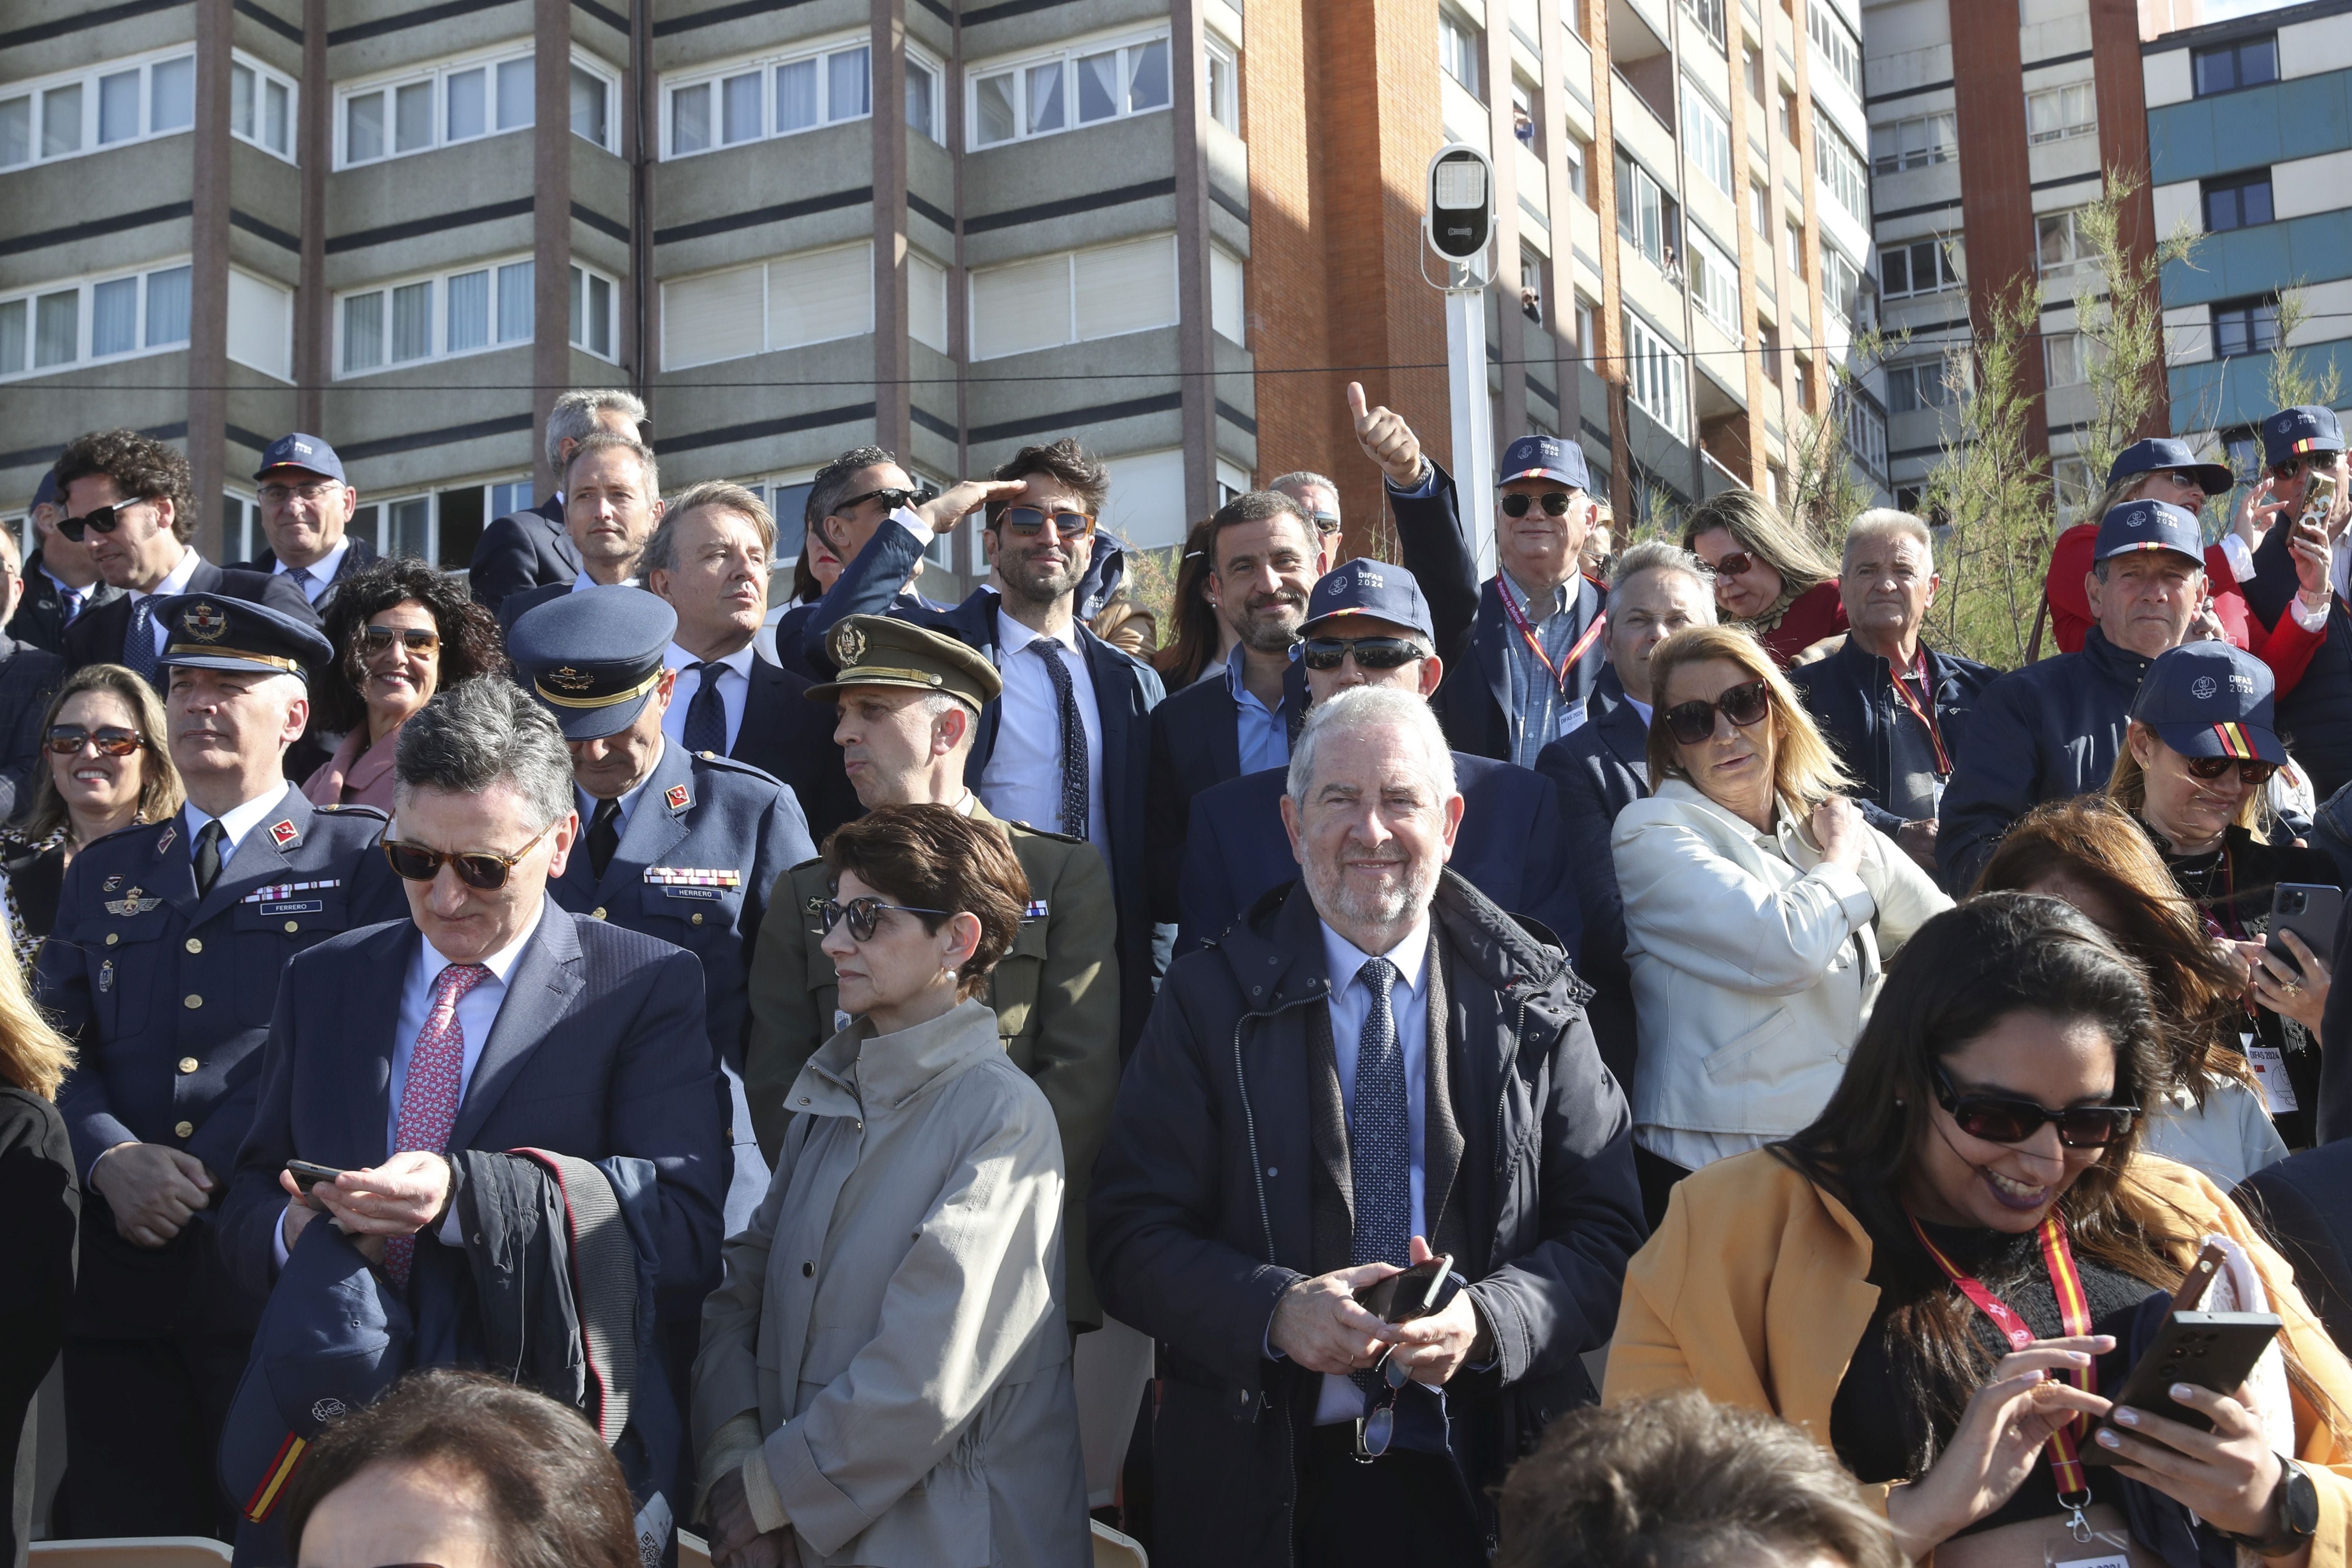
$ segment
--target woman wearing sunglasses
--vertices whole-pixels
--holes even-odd
[[[2321,1023],[2331,985],[2331,953],[2320,954],[2292,931],[2279,933],[2292,963],[2267,951],[2274,889],[2283,883],[2337,885],[2339,875],[2323,852],[2296,846],[2284,829],[2266,828],[2265,784],[2287,755],[2275,732],[2271,671],[2262,661],[2222,642],[2185,644],[2158,657],[2143,678],[2107,793],[2144,827],[2179,889],[2199,909],[2208,936],[2227,947],[2242,975],[2243,1006],[2237,1023],[2238,1043],[2264,1085],[2265,1099],[2291,1148],[2311,1144],[2318,1094]]]
[[[2027,891],[2061,899],[2088,917],[2117,948],[2144,967],[2162,1028],[2168,1070],[2165,1086],[2148,1098],[2141,1149],[2195,1168],[2226,1190],[2289,1152],[2241,1045],[2246,1022],[2244,963],[2234,951],[2207,935],[2202,912],[2182,894],[2138,822],[2109,799],[2094,795],[2047,803],[2028,814],[2000,842],[1977,884],[1978,892]],[[2305,1110],[2282,1119],[2307,1144],[2311,1117]]]
[[[9,945],[28,974],[38,946],[54,925],[65,870],[79,847],[135,823],[159,821],[178,809],[184,798],[180,780],[167,752],[163,711],[152,686],[123,666],[97,663],[74,671],[52,698],[42,727],[44,766],[36,771],[31,800],[23,813],[0,832],[0,903]]]
[[[471,600],[462,580],[411,557],[396,557],[373,563],[341,582],[329,604],[322,629],[338,652],[335,662],[314,679],[311,737],[335,740],[332,756],[304,780],[302,793],[317,805],[358,805],[393,810],[394,750],[400,726],[438,690],[484,674],[505,674],[509,668],[493,616]]]
[[[1813,644],[1845,632],[1847,622],[1839,584],[1840,569],[1811,539],[1759,494],[1736,488],[1696,509],[1685,523],[1682,542],[1714,571],[1717,600],[1724,623],[1744,626],[1759,638],[1778,666],[1784,668]]]
[[[1827,1102],[1882,982],[1881,959],[1950,901],[1895,843],[1869,826],[1840,791],[1850,784],[1780,671],[1753,637],[1740,628],[1701,626],[1668,637],[1651,657],[1654,709],[1646,761],[1654,793],[1620,811],[1612,833],[1612,858],[1622,896],[1640,1047],[1633,1090],[1636,1163],[1654,1225],[1675,1182],[1691,1170],[1796,1131]]]
[[[817,910],[849,1023],[813,1055],[784,1097],[792,1114],[768,1193],[748,1226],[726,1244],[722,1286],[708,1301],[693,1382],[693,1426],[715,1563],[988,1563],[1004,1567],[1087,1562],[1089,1528],[1063,1305],[1061,1143],[1045,1094],[1006,1057],[984,991],[990,971],[1015,940],[1030,893],[1003,835],[946,805],[884,806],[835,831],[824,847],[834,893]]]
[[[2352,1371],[2295,1289],[2289,1268],[2220,1188],[2189,1170],[2142,1152],[2139,1108],[2166,1078],[2158,1025],[2139,970],[2070,905],[2030,894],[1981,895],[1925,925],[1901,958],[1835,1095],[1815,1121],[1787,1142],[1712,1168],[1682,1185],[1664,1226],[1631,1264],[1606,1379],[1607,1403],[1683,1387],[1801,1424],[1879,1496],[1906,1555],[1946,1568],[2033,1568],[2083,1563],[2158,1568],[2166,1561],[2128,1534],[2121,1478],[2148,1486],[2284,1568],[2341,1561],[2352,1531]],[[2076,1415],[2102,1414],[2124,1371],[2107,1352],[2147,1296],[2178,1289],[2205,1235],[2218,1231],[2248,1254],[2284,1331],[2282,1342],[2296,1396],[2289,1411],[2251,1409],[2236,1390],[2175,1394],[2214,1423],[2210,1435],[2138,1410],[2095,1439]],[[2088,1441],[2122,1461],[2115,1469],[2067,1462]],[[2228,1542],[2210,1540],[2205,1562],[2230,1562]],[[2274,1450],[2263,1416],[2276,1423],[2286,1455]]]

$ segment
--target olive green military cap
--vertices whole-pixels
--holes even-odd
[[[894,617],[862,615],[845,617],[827,635],[826,647],[838,671],[833,681],[810,687],[803,695],[811,700],[833,702],[845,687],[879,685],[940,692],[958,699],[978,711],[1003,690],[1002,676],[984,656],[954,637]]]

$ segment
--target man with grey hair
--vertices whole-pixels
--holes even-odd
[[[1298,505],[1313,524],[1318,546],[1318,574],[1330,572],[1345,558],[1341,506],[1336,481],[1315,471],[1302,469],[1286,473],[1270,481],[1265,489],[1286,495]]]
[[[1122,1083],[1088,1209],[1097,1272],[1107,1309],[1161,1341],[1164,1391],[1155,1430],[1155,1560],[1179,1568],[1395,1560],[1444,1567],[1483,1565],[1493,1528],[1491,1488],[1549,1415],[1596,1398],[1579,1356],[1609,1339],[1627,1258],[1643,1238],[1624,1097],[1598,1058],[1572,969],[1446,866],[1463,810],[1445,740],[1426,701],[1407,690],[1367,686],[1316,706],[1293,749],[1282,812],[1302,879],[1212,944],[1172,964]],[[1360,1304],[1354,1293],[1437,1257],[1423,1314],[1399,1323]]]
[[[657,459],[650,447],[633,437],[596,430],[574,446],[565,469],[565,531],[583,565],[569,582],[544,584],[508,596],[497,610],[503,629],[509,632],[524,613],[551,599],[596,586],[638,585],[641,555],[667,506],[661,497]]]
[[[485,529],[472,557],[469,581],[474,598],[495,614],[508,596],[531,587],[572,582],[583,565],[565,529],[565,491],[560,488],[537,506],[497,518]],[[591,434],[603,430],[643,441],[649,418],[644,403],[625,390],[569,390],[557,399],[548,416],[543,438],[546,469],[559,477],[566,472],[573,449]]]
[[[409,918],[352,931],[301,953],[285,972],[259,1076],[258,1101],[222,1215],[225,1250],[249,1287],[266,1292],[313,1221],[330,1215],[425,1322],[437,1307],[454,1322],[480,1321],[475,1268],[492,1269],[473,1217],[500,1194],[480,1188],[480,1156],[523,1149],[596,1163],[618,1184],[650,1175],[658,1215],[654,1236],[661,1315],[689,1311],[717,1281],[727,1160],[724,1091],[707,1035],[700,964],[691,953],[611,922],[557,908],[546,890],[577,848],[572,763],[556,722],[532,697],[507,680],[471,680],[439,693],[403,727],[396,753],[395,816],[383,848],[404,884]],[[285,1169],[295,1159],[340,1170],[332,1181],[297,1182]],[[481,1354],[458,1331],[458,1354]]]
[[[1941,581],[1934,567],[1932,533],[1925,521],[1911,512],[1871,508],[1852,520],[1844,544],[1839,589],[1850,628],[1841,647],[1822,659],[1792,667],[1787,673],[1804,705],[1864,790],[1856,802],[1866,822],[1895,839],[1931,875],[1936,868],[1938,808],[1946,784],[1967,747],[1969,717],[1978,694],[2000,672],[1973,660],[1926,647],[1919,634]]]

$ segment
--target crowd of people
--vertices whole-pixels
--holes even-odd
[[[1576,443],[1526,436],[1496,465],[1494,574],[1483,576],[1454,482],[1401,416],[1348,388],[1349,419],[1383,485],[1397,560],[1349,553],[1339,484],[1303,469],[1231,500],[1189,531],[1166,612],[1136,602],[1101,461],[1064,438],[932,494],[883,449],[853,447],[814,476],[789,589],[770,599],[778,525],[758,492],[717,481],[666,496],[634,395],[566,393],[544,429],[555,494],[487,528],[469,574],[373,552],[332,447],[289,433],[254,474],[268,552],[236,566],[203,559],[186,458],[127,429],[79,437],[43,481],[30,557],[0,542],[0,1197],[13,1266],[0,1300],[0,1448],[17,1481],[1,1540],[205,1535],[255,1565],[665,1563],[692,1531],[719,1564],[1082,1565],[1113,1527],[1169,1564],[1841,1565],[2334,1563],[2352,1551],[2352,1175],[2338,907],[2352,869],[2352,477],[2332,411],[2281,409],[2217,545],[2198,517],[2233,480],[2168,438],[2126,449],[2091,519],[2055,540],[2045,599],[2057,653],[2006,675],[1927,642],[1939,531],[1906,511],[1866,510],[1822,542],[1745,489],[1700,504],[1674,536],[1616,544]],[[2191,1273],[2218,1275],[2209,1307],[2278,1314],[2284,1332],[2242,1387],[2175,1386],[2168,1415],[2111,1399]],[[986,581],[956,605],[920,591],[929,545],[975,515]],[[34,1418],[51,1363],[62,1366],[63,1433]],[[32,1484],[41,1447],[66,1457],[54,1500]]]

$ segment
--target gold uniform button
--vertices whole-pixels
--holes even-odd
[[[191,1074],[196,1071],[200,1065],[198,1059],[193,1057],[184,1057],[177,1063],[179,1072],[183,1074]]]
[[[691,915],[689,922],[699,927],[704,921],[704,914],[698,912]]]
[[[186,1008],[193,1010],[200,1008],[203,1005],[203,998],[198,994],[191,994],[184,998],[184,1004]]]
[[[203,943],[200,938],[189,937],[185,942],[185,951],[192,955],[203,952]]]
[[[602,921],[607,919],[607,912],[604,907],[597,907],[591,911],[592,918]]]
[[[120,939],[119,933],[110,931],[105,938],[105,943],[110,946],[116,945]]]
[[[299,921],[289,920],[284,922],[284,931],[289,933],[295,933],[299,931]]]
[[[174,1135],[183,1140],[192,1137],[195,1130],[194,1124],[191,1121],[184,1121],[175,1124],[173,1130]]]

